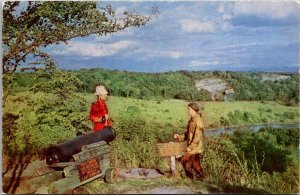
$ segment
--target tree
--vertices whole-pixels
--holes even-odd
[[[152,16],[158,14],[158,9],[154,6],[148,16],[140,15],[136,13],[125,11],[122,16],[118,17],[110,5],[105,7],[97,8],[97,2],[89,1],[28,1],[24,2],[16,1],[5,1],[3,8],[3,58],[3,73],[14,73],[20,65],[28,59],[31,54],[35,61],[24,66],[21,70],[33,69],[35,70],[41,65],[48,64],[51,59],[48,54],[41,51],[40,48],[53,44],[58,44],[62,42],[66,43],[71,39],[77,37],[84,37],[93,34],[97,34],[100,36],[120,31],[132,26],[139,26],[144,25],[150,20]]]
[[[5,146],[4,154],[8,156],[13,157],[20,155],[29,155],[41,153],[41,149],[45,148],[52,144],[60,143],[76,136],[76,134],[89,132],[90,128],[88,123],[87,106],[86,100],[81,96],[75,93],[81,82],[74,73],[56,69],[55,67],[47,67],[47,69],[36,71],[37,77],[36,83],[30,90],[35,94],[29,93],[19,96],[20,101],[25,101],[26,104],[20,112],[16,114],[12,113],[5,113],[3,117],[4,124],[3,133],[5,138],[3,143]]]

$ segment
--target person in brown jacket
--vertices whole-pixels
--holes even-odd
[[[181,163],[185,171],[187,177],[194,179],[194,172],[195,174],[195,178],[198,179],[203,180],[204,175],[202,165],[201,167],[200,158],[201,158],[204,151],[204,143],[203,145],[204,137],[204,127],[201,114],[200,109],[198,104],[193,102],[188,104],[187,111],[191,118],[190,119],[187,126],[187,130],[185,134],[183,135],[174,134],[174,138],[178,141],[182,141],[186,140],[187,142],[187,148],[186,153],[182,156],[181,161]]]

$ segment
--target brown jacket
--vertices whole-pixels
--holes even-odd
[[[204,128],[203,121],[200,115],[198,114],[197,113],[194,117],[189,120],[187,128],[187,132],[183,135],[180,135],[179,137],[179,141],[187,140],[187,147],[191,149],[191,151],[187,153],[192,154],[202,154],[204,151],[204,142],[203,144],[204,138]]]

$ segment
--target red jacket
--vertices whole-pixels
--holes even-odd
[[[112,125],[111,124],[110,120],[108,120],[106,126],[105,123],[105,115],[108,114],[108,109],[106,105],[105,100],[97,100],[96,102],[92,104],[90,111],[90,115],[89,118],[93,123],[94,121],[94,129],[93,127],[94,132],[102,130],[104,127],[108,126]]]

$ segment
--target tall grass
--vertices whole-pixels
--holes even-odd
[[[291,156],[290,161],[284,171],[276,170],[271,172],[263,171],[261,166],[264,164],[264,160],[258,161],[259,158],[264,158],[265,153],[256,153],[257,147],[254,146],[252,152],[254,159],[249,159],[245,157],[245,153],[241,150],[237,144],[233,142],[231,137],[227,135],[222,135],[222,136],[211,138],[206,141],[206,151],[203,160],[203,165],[206,172],[206,180],[219,186],[221,186],[229,191],[233,191],[233,189],[238,189],[244,191],[248,191],[245,189],[256,189],[260,192],[279,193],[284,193],[286,194],[299,192],[299,159],[295,156]]]

